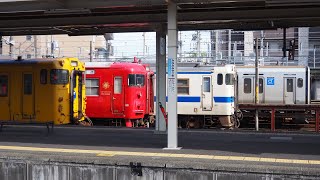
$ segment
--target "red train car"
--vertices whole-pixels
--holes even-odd
[[[149,126],[149,124],[154,122],[154,105],[153,82],[153,77],[154,73],[150,71],[148,66],[140,63],[135,60],[133,63],[123,62],[86,62],[86,86],[87,106],[86,113],[89,118],[96,120],[111,120],[114,122],[120,122],[125,121],[126,127],[141,126]]]

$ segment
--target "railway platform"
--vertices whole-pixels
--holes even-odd
[[[167,134],[154,133],[153,129],[138,129],[91,127],[60,126],[55,128],[53,132],[48,135],[44,127],[32,126],[5,126],[0,135],[0,179],[113,179],[279,179],[320,179],[320,135],[313,133],[298,134],[294,133],[259,133],[238,131],[202,130],[179,130],[179,145],[183,148],[178,151],[165,150]]]

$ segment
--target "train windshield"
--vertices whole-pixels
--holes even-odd
[[[145,76],[142,74],[129,74],[128,79],[128,85],[131,86],[136,86],[140,87],[144,86],[145,82]]]
[[[69,82],[69,74],[68,70],[58,69],[52,69],[50,72],[50,80],[51,84],[68,84]]]

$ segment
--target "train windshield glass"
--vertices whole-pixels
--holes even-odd
[[[234,85],[234,75],[232,74],[226,74],[225,79],[226,86],[227,85]]]
[[[52,69],[50,72],[50,83],[53,84],[68,84],[69,80],[69,74],[68,70],[58,69]]]
[[[144,86],[145,82],[145,76],[142,74],[129,74],[128,79],[128,85],[131,86],[136,86],[140,87]]]

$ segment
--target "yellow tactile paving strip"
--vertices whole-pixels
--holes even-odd
[[[126,156],[149,157],[153,157],[176,158],[184,158],[197,159],[218,160],[233,161],[254,162],[280,163],[295,164],[299,164],[320,165],[320,160],[309,160],[289,159],[267,158],[254,157],[238,156],[227,156],[207,155],[187,154],[165,153],[138,152],[118,151],[93,150],[72,149],[54,148],[27,147],[21,146],[0,146],[0,150],[10,150],[25,151],[48,152],[52,152],[61,153],[59,152],[67,153],[96,154],[94,155],[103,157],[122,156]]]

